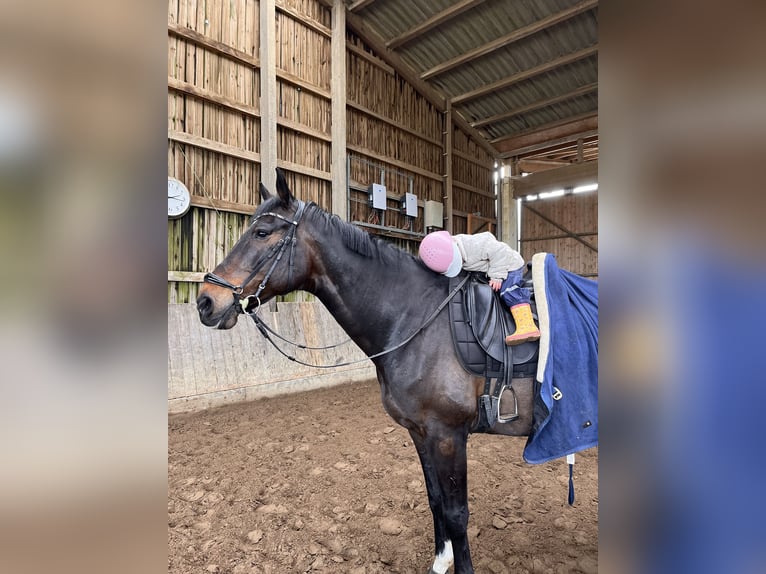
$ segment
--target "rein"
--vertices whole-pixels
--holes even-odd
[[[254,312],[257,312],[261,305],[259,297],[265,288],[273,272],[280,261],[289,244],[290,249],[288,276],[288,285],[290,284],[294,265],[295,236],[297,228],[304,213],[306,204],[300,200],[293,220],[289,220],[280,214],[272,212],[263,213],[254,219],[253,224],[263,217],[270,216],[283,220],[291,225],[280,240],[273,246],[240,285],[234,285],[226,280],[212,273],[205,274],[202,281],[233,290],[234,304],[237,308],[237,312],[241,314],[245,313],[251,298],[255,298],[257,306]],[[262,267],[276,252],[276,257],[267,272],[255,293],[241,298],[245,287],[260,271]]]
[[[361,359],[330,365],[318,365],[304,362],[291,355],[288,354],[279,347],[269,335],[269,333],[273,334],[288,343],[302,348],[313,349],[310,347],[304,347],[286,340],[275,332],[257,315],[260,305],[255,311],[247,313],[254,321],[260,332],[272,345],[276,350],[286,358],[301,365],[317,368],[335,368],[354,364],[377,358],[383,356],[399,349],[409,343],[413,338],[430,325],[454,297],[459,292],[469,279],[471,275],[466,275],[422,324],[405,339],[392,347]],[[312,348],[314,349],[331,348],[339,345],[332,345],[328,347]]]

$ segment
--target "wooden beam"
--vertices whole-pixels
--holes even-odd
[[[219,199],[213,199],[202,196],[192,195],[190,204],[195,207],[220,211],[243,214],[250,216],[255,212],[257,205],[242,204]]]
[[[410,172],[418,174],[430,179],[442,182],[443,178],[442,175],[434,173],[413,165],[383,155],[363,147],[350,144],[347,144],[347,149],[361,155],[375,159],[381,162],[401,168]]]
[[[597,6],[599,0],[583,0],[578,4],[528,25],[517,29],[510,33],[467,52],[430,69],[420,75],[421,79],[427,80],[511,44],[538,32],[567,20]]]
[[[262,117],[260,130],[261,138],[260,144],[261,156],[261,182],[273,193],[276,187],[277,147],[277,92],[275,0],[260,0],[260,45],[261,67],[260,72],[261,98],[260,108]]]
[[[332,38],[331,30],[319,22],[307,15],[299,12],[286,5],[281,2],[275,3],[275,8],[281,12],[290,16],[294,20],[328,38]]]
[[[572,164],[554,169],[533,173],[524,177],[519,177],[514,180],[514,194],[516,198],[522,198],[527,196],[560,189],[593,183],[598,180],[598,161],[593,161]]]
[[[437,146],[442,147],[442,142],[440,141],[425,135],[398,122],[375,112],[355,102],[346,99],[346,106],[354,110],[369,116],[394,127],[422,140]]]
[[[188,94],[205,101],[255,118],[260,118],[259,112],[253,107],[231,99],[222,95],[208,91],[177,79],[168,77],[168,88],[172,90]]]
[[[531,173],[548,170],[570,165],[570,162],[561,160],[531,159],[520,159],[518,162],[519,169],[524,172]]]
[[[176,281],[179,282],[194,282],[201,283],[206,273],[202,272],[176,271],[168,270],[168,282]]]
[[[348,11],[353,12],[361,10],[367,7],[372,4],[376,0],[357,0],[349,6]]]
[[[573,116],[559,119],[508,135],[499,137],[490,141],[493,143],[498,143],[509,139],[513,139],[555,128],[565,127],[583,121],[597,119],[598,117],[597,112],[586,112]]]
[[[259,59],[221,42],[212,39],[192,29],[174,24],[168,23],[168,32],[172,34],[185,39],[197,45],[254,68],[259,68]]]
[[[394,76],[396,72],[394,68],[382,60],[369,53],[360,47],[353,44],[350,41],[346,43],[346,48],[353,53],[390,74]]]
[[[396,70],[398,74],[410,83],[417,91],[440,111],[445,111],[445,98],[429,85],[420,79],[416,73],[396,54],[392,51],[387,49],[383,41],[366,23],[361,17],[348,11],[346,15],[347,26],[365,42],[382,59]]]
[[[456,187],[480,195],[493,199],[496,199],[496,194],[493,192],[481,189],[471,185],[458,181],[453,178],[452,183],[453,188]]]
[[[277,159],[276,162],[276,166],[295,173],[306,175],[327,181],[332,181],[332,176],[330,173],[285,160]]]
[[[346,8],[343,0],[334,0],[332,11],[331,68],[331,135],[331,174],[332,178],[331,195],[331,203],[332,213],[336,214],[344,221],[349,221],[346,147],[347,142],[346,105],[347,95],[346,56]]]
[[[598,130],[596,129],[561,137],[556,139],[547,140],[516,149],[509,152],[501,153],[501,158],[507,158],[511,156],[521,157],[527,155],[536,155],[548,153],[554,153],[561,149],[572,144],[578,137],[587,138],[598,136]]]
[[[516,108],[506,113],[491,116],[471,123],[471,126],[476,128],[508,119],[512,117],[543,108],[571,99],[596,91],[598,88],[598,83],[592,83],[568,92],[557,96],[534,102],[522,107]]]
[[[392,50],[396,49],[431,30],[437,27],[480,4],[486,0],[461,0],[461,1],[440,12],[435,14],[426,20],[387,42],[386,47]]]
[[[559,67],[570,64],[594,55],[598,53],[598,45],[596,45],[562,56],[553,60],[523,71],[498,81],[485,85],[473,90],[451,98],[454,105],[462,104],[466,102],[486,95],[541,74],[549,72]]]
[[[494,158],[492,158],[487,162],[483,161],[457,149],[453,149],[453,156],[460,158],[483,168],[490,170],[494,170]]]
[[[238,147],[211,140],[203,137],[174,130],[168,130],[168,139],[174,141],[190,145],[229,156],[257,163],[261,163],[261,157],[259,153],[242,149]]]
[[[556,222],[530,206],[528,202],[522,202],[523,206],[530,211],[548,223],[561,230],[569,237],[581,243],[598,254],[598,248],[586,241],[581,237],[564,226]]]
[[[490,155],[494,159],[498,157],[499,153],[481,133],[470,125],[467,120],[464,119],[459,110],[453,109],[453,122]]]
[[[521,154],[523,149],[536,144],[548,143],[551,147],[554,142],[562,138],[569,137],[576,140],[578,136],[584,138],[583,134],[598,129],[598,114],[589,114],[585,116],[577,116],[575,120],[570,119],[550,123],[531,130],[527,130],[511,136],[500,138],[493,143],[501,154],[508,154],[504,157]]]
[[[329,100],[331,96],[330,92],[322,88],[316,86],[294,75],[280,69],[276,69],[276,76],[278,79],[295,86],[301,89]]]
[[[279,116],[281,117],[277,117],[277,125],[287,128],[291,130],[328,143],[332,141],[331,136],[319,130],[314,129],[289,119]]]

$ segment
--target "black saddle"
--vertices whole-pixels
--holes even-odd
[[[485,274],[471,273],[469,279],[449,303],[450,324],[456,353],[464,369],[474,375],[485,377],[485,389],[480,401],[480,420],[476,432],[489,429],[498,419],[497,407],[501,393],[512,386],[512,379],[533,376],[536,371],[539,343],[534,341],[514,346],[506,346],[504,339],[515,331],[515,323],[509,310],[498,294],[490,288]],[[463,277],[459,276],[450,280],[450,289],[454,289]],[[526,273],[527,287],[531,283]],[[532,299],[533,313],[537,310]],[[500,422],[509,422],[514,419],[507,419]],[[494,390],[490,396],[490,390],[494,385]]]

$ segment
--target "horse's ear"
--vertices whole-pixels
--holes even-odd
[[[293,198],[287,183],[284,172],[279,168],[276,169],[277,183],[277,192],[282,204],[286,207],[292,202]]]
[[[259,192],[261,197],[264,202],[271,198],[273,196],[272,195],[262,182],[259,185]]]

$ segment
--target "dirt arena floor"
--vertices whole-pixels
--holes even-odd
[[[196,414],[169,417],[168,490],[168,570],[170,574],[207,573],[259,574],[320,573],[427,573],[433,558],[432,522],[420,466],[409,435],[384,413],[375,381],[225,407]],[[524,463],[521,455],[526,439],[472,434],[468,447],[470,519],[469,531],[473,561],[478,573],[596,573],[598,554],[598,450],[593,448],[578,455],[575,473],[576,502],[572,508],[567,503],[567,466],[562,460],[535,466]]]

